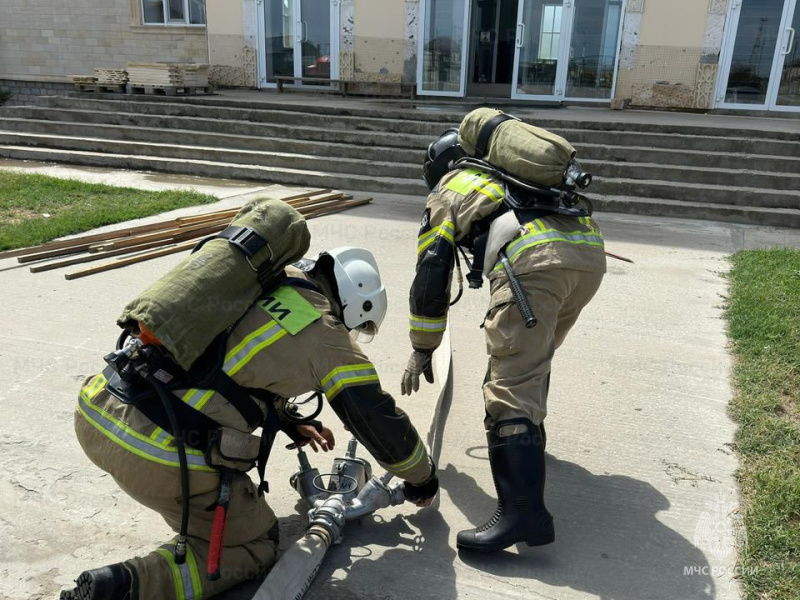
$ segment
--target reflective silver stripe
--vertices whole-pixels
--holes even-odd
[[[170,434],[161,428],[157,428],[151,436],[155,443],[163,446],[164,445],[173,438]]]
[[[79,399],[79,410],[89,423],[114,442],[136,455],[151,461],[171,467],[180,467],[177,449],[168,449],[165,445],[160,444],[137,432],[104,411],[88,402],[82,394]],[[189,469],[214,472],[213,468],[206,466],[204,454],[194,449],[186,448],[186,456]]]
[[[181,400],[197,410],[201,410],[208,400],[214,394],[214,390],[198,389],[193,388],[188,390],[181,396]]]
[[[561,242],[576,244],[582,244],[603,247],[604,243],[603,236],[591,233],[573,232],[568,233],[552,229],[540,232],[526,234],[509,244],[506,251],[509,260],[513,262],[522,251],[530,247],[544,243]],[[502,264],[498,261],[493,268],[495,270],[502,269]]]
[[[330,401],[342,388],[354,385],[360,385],[370,382],[378,382],[379,380],[375,367],[370,363],[346,366],[337,368],[330,372],[322,381],[323,391]]]
[[[407,459],[391,465],[383,465],[387,470],[395,472],[403,472],[411,469],[415,467],[425,455],[426,451],[421,439],[419,439],[411,455]]]
[[[175,587],[176,595],[182,593],[184,600],[201,600],[203,596],[202,584],[199,575],[197,567],[197,562],[191,546],[187,545],[187,549],[186,560],[180,565],[176,564],[174,557],[175,548],[175,544],[164,544],[159,549],[159,554],[167,560],[174,579],[179,579],[179,581],[174,581]]]
[[[437,333],[446,331],[447,318],[446,317],[439,319],[425,319],[411,315],[409,320],[410,324],[410,329],[416,331],[421,331]]]
[[[258,353],[261,349],[270,345],[285,334],[285,330],[273,320],[246,338],[230,352],[226,356],[223,368],[224,372],[229,375],[233,375],[251,360],[254,355]]]

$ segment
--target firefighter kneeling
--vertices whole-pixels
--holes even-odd
[[[188,526],[185,542],[179,537],[145,556],[81,573],[74,589],[62,592],[61,600],[112,600],[208,598],[244,580],[263,575],[276,560],[278,525],[276,516],[244,470],[255,463],[258,452],[273,442],[270,436],[261,444],[251,433],[260,426],[269,433],[271,416],[277,416],[281,429],[297,442],[328,450],[335,444],[331,432],[317,423],[296,424],[285,401],[309,392],[323,392],[337,415],[384,469],[405,481],[407,497],[419,506],[429,506],[438,489],[435,466],[410,419],[381,387],[377,371],[355,340],[368,341],[378,330],[386,312],[386,296],[374,258],[367,250],[343,247],[288,267],[282,284],[258,299],[223,337],[218,377],[209,379],[225,389],[192,385],[181,387],[164,380],[170,369],[168,360],[146,376],[163,380],[159,394],[170,396],[162,406],[157,399],[143,400],[110,368],[86,381],[81,391],[75,419],[76,435],[87,456],[137,502],[160,513],[175,532],[181,531],[183,500],[178,442],[167,411],[174,410],[185,445],[185,462],[188,474]],[[218,558],[213,548],[215,510],[224,504],[227,509],[221,570],[208,569]]]

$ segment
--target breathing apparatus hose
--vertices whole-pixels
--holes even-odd
[[[185,562],[187,551],[187,537],[189,514],[189,488],[188,465],[183,435],[173,409],[169,395],[158,380],[152,374],[148,373],[146,379],[155,389],[163,405],[169,421],[171,429],[177,444],[180,471],[182,500],[180,529],[174,552],[175,563],[180,565]]]

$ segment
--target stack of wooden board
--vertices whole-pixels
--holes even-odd
[[[93,84],[97,81],[96,77],[92,76],[73,75],[69,75],[68,78],[72,83],[77,84]]]
[[[34,273],[85,263],[112,257],[120,257],[97,265],[65,273],[65,278],[70,280],[175,253],[191,249],[201,238],[218,233],[225,229],[242,206],[228,209],[178,218],[101,233],[61,240],[23,249],[0,252],[0,258],[16,257],[19,263],[36,262],[29,270]],[[327,215],[370,202],[371,198],[357,199],[339,192],[326,189],[280,198],[295,208],[308,219]]]
[[[174,86],[179,87],[188,86],[208,86],[208,64],[156,63],[129,62],[127,69],[128,77],[130,85]]]
[[[127,83],[128,79],[127,70],[120,69],[94,68],[94,76],[98,84],[113,85],[123,85]]]

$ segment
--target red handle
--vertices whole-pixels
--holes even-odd
[[[219,579],[220,575],[220,564],[226,519],[226,508],[218,504],[215,509],[215,514],[212,528],[209,552],[208,556],[207,575],[208,579],[213,581]]]

